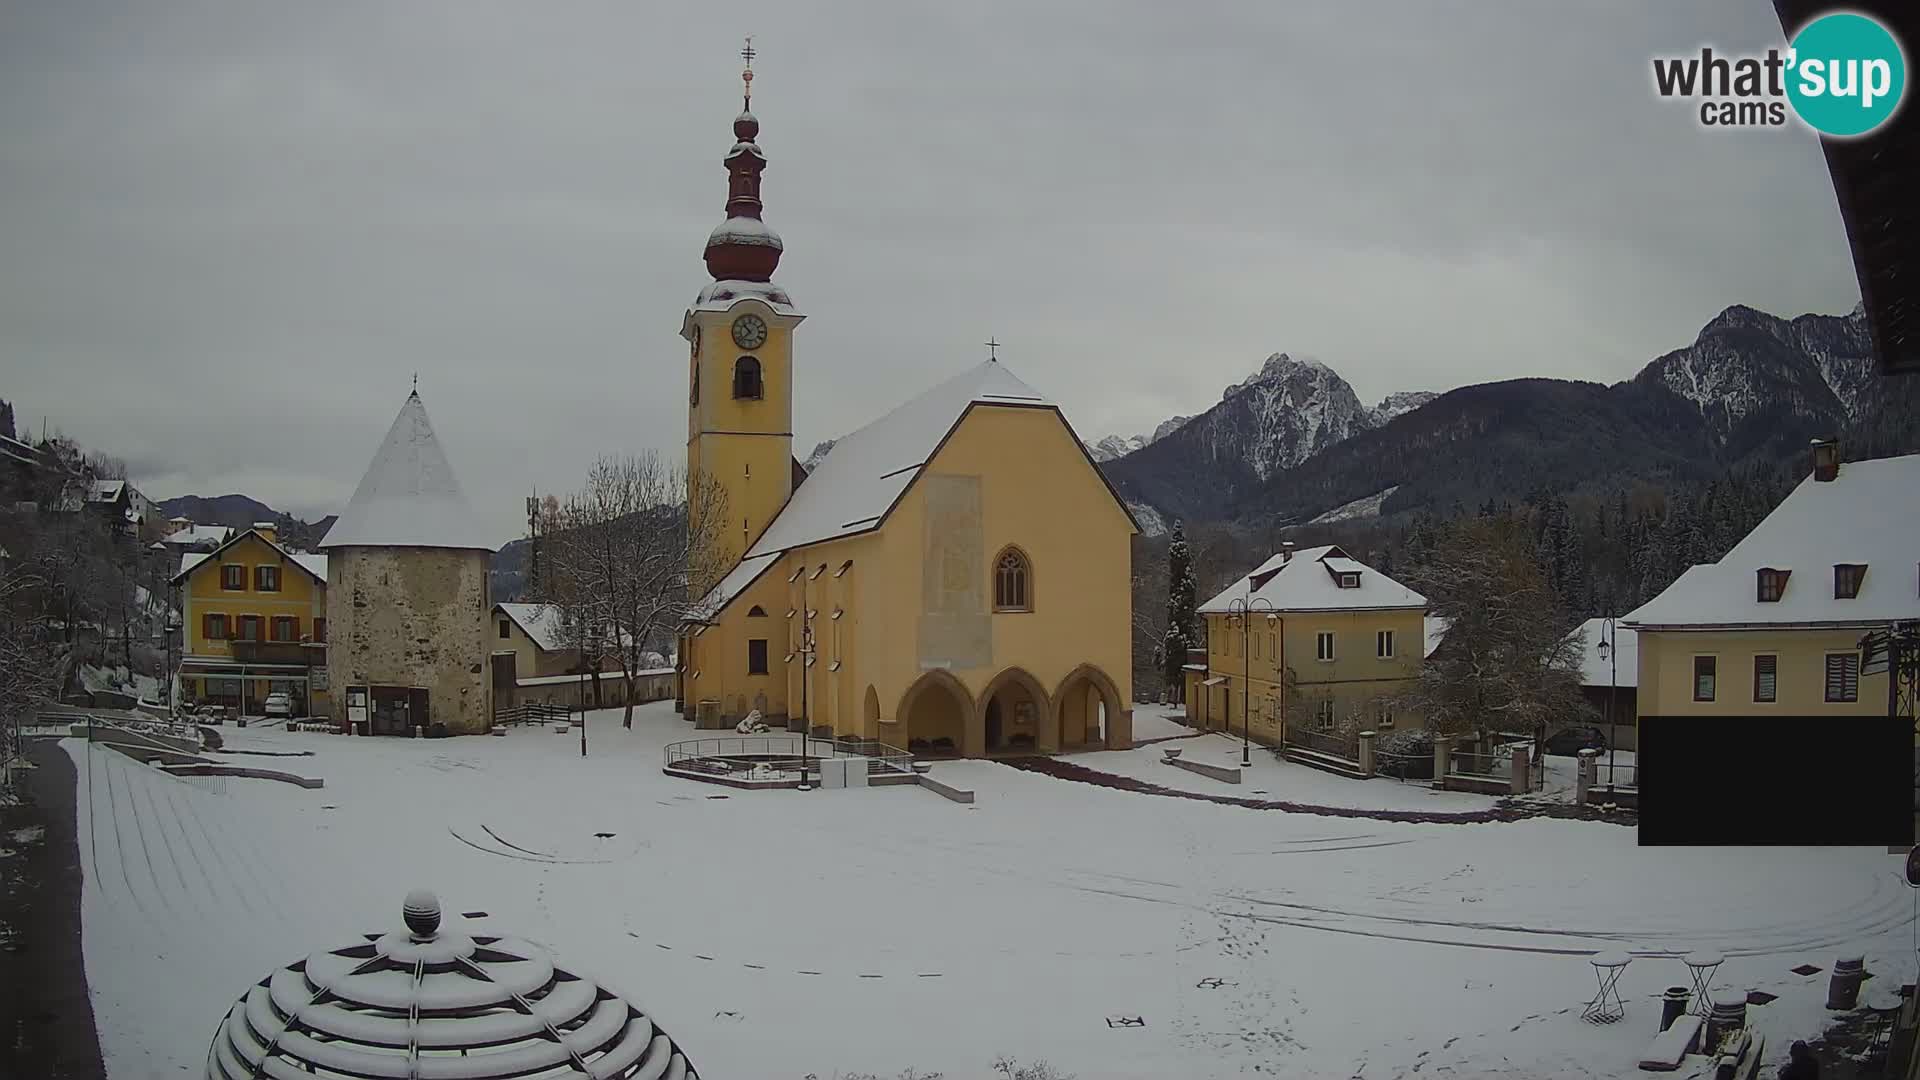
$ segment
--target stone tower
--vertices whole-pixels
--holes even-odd
[[[466,502],[417,392],[410,394],[346,507],[320,545],[328,558],[329,671],[336,722],[345,724],[359,701],[372,733],[410,734],[411,727],[444,724],[447,734],[485,733],[492,715],[486,633],[491,605],[489,583],[490,554],[495,550]]]

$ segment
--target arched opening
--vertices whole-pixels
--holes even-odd
[[[877,690],[870,683],[865,692],[863,706],[863,719],[862,736],[869,738],[877,738],[879,734],[880,711]]]
[[[767,614],[763,607],[754,604],[747,612],[747,617],[754,618],[766,618]]]
[[[1122,705],[1117,688],[1102,670],[1092,665],[1080,665],[1064,679],[1053,697],[1059,725],[1061,749],[1106,746],[1113,721],[1119,715]]]
[[[967,722],[973,711],[973,703],[964,685],[945,670],[925,672],[904,694],[896,715],[907,750],[917,755],[933,757],[962,755],[965,751]],[[877,711],[877,696],[873,706]]]
[[[989,684],[982,696],[981,741],[980,752],[987,753],[1052,750],[1054,741],[1049,725],[1043,731],[1043,722],[1048,716],[1048,699],[1044,688],[1025,670],[1014,668],[1002,672]]]
[[[737,399],[750,399],[757,400],[763,397],[762,375],[760,362],[753,356],[742,356],[735,363],[733,381],[733,397]]]
[[[995,612],[1026,612],[1032,610],[1032,568],[1029,558],[1016,547],[1008,546],[996,556],[993,566],[993,604]]]

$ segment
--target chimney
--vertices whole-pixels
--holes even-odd
[[[1283,563],[1290,562],[1294,554],[1295,544],[1290,540],[1282,541],[1282,551]]]
[[[270,542],[277,543],[277,526],[275,522],[266,521],[252,523],[252,529]]]
[[[1838,442],[1835,438],[1816,438],[1811,441],[1813,464],[1813,479],[1817,482],[1830,482],[1837,478],[1840,464],[1839,458],[1840,450]]]

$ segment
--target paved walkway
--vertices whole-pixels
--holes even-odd
[[[27,755],[36,767],[25,772],[26,804],[0,809],[0,846],[15,853],[0,860],[0,942],[0,1077],[45,1080],[97,1080],[104,1072],[85,975],[81,941],[82,876],[75,833],[76,779],[72,760],[52,737],[30,739]]]
[[[1520,820],[1537,817],[1604,821],[1632,826],[1637,820],[1633,814],[1616,811],[1609,813],[1598,807],[1508,799],[1491,810],[1454,812],[1375,810],[1313,805],[1274,800],[1208,794],[1175,789],[1101,771],[1058,758],[1028,757],[1001,760],[1002,764],[1071,781],[1158,796],[1190,799],[1258,809],[1335,817],[1404,822],[1469,824]]]

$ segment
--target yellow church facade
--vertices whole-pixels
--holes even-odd
[[[682,321],[689,352],[689,476],[723,492],[726,528],[716,529],[733,569],[699,596],[680,640],[679,701],[702,726],[729,729],[754,710],[771,723],[824,735],[873,739],[923,755],[975,756],[1131,745],[1131,517],[1057,407],[994,359],[978,362],[838,442],[810,474],[792,456],[794,344],[803,317],[772,278],[783,244],[760,219],[758,122],[747,111],[735,120],[727,219],[709,237],[705,261],[713,278]]]

